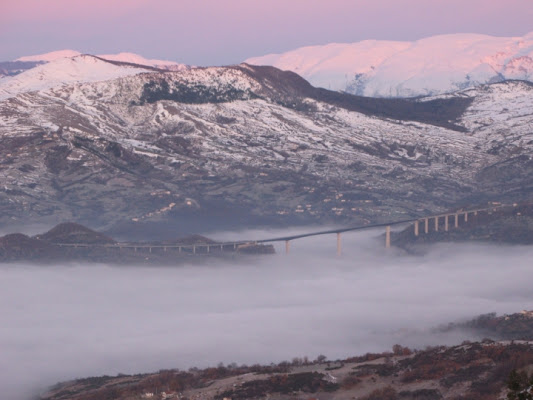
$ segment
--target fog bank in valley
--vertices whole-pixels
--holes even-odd
[[[378,231],[343,234],[343,257],[335,257],[335,235],[310,238],[292,243],[290,256],[286,256],[280,244],[277,255],[222,263],[213,260],[202,266],[133,267],[97,265],[36,266],[11,264],[0,266],[0,347],[2,351],[0,385],[5,398],[16,400],[29,398],[46,385],[72,378],[107,374],[148,372],[165,368],[203,367],[220,363],[270,363],[306,356],[313,359],[321,353],[332,359],[391,349],[395,343],[417,348],[438,344],[454,344],[470,338],[460,334],[431,334],[429,329],[437,325],[489,312],[510,313],[533,307],[533,293],[530,289],[532,247],[445,244],[434,247],[425,256],[410,256],[393,249],[385,251]],[[250,232],[217,235],[225,239],[284,235],[288,232]]]

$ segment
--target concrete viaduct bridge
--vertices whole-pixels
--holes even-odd
[[[465,210],[463,209],[452,212],[390,222],[360,226],[314,232],[291,236],[259,240],[255,243],[268,243],[285,241],[285,252],[289,254],[291,241],[307,237],[325,235],[336,234],[337,250],[337,255],[341,255],[342,251],[342,241],[341,237],[342,233],[347,232],[383,227],[385,230],[385,248],[390,248],[391,244],[391,227],[396,225],[411,224],[415,236],[422,234],[428,234],[431,230],[438,233],[441,223],[441,219],[444,223],[444,232],[454,228],[458,228],[461,221],[468,222],[469,215],[476,216],[481,212],[490,213],[503,210],[511,210],[517,207],[517,202],[511,205],[499,204],[488,207]]]
[[[391,226],[410,224],[415,236],[427,234],[431,231],[436,232],[441,228],[441,221],[445,222],[443,228],[446,232],[451,229],[458,228],[461,222],[467,222],[470,216],[476,216],[480,213],[492,213],[498,211],[514,209],[518,204],[507,205],[498,203],[487,207],[465,210],[463,209],[447,213],[375,224],[319,231],[289,236],[271,238],[256,240],[245,240],[219,243],[175,244],[162,245],[158,244],[132,243],[99,244],[69,243],[56,244],[61,247],[95,247],[125,249],[130,249],[136,252],[142,251],[151,253],[155,251],[164,252],[171,250],[186,254],[208,254],[214,251],[234,251],[243,247],[266,243],[285,242],[285,252],[289,255],[291,242],[296,240],[314,236],[329,235],[336,234],[337,254],[342,255],[342,233],[381,227],[385,229],[385,248],[390,248],[391,242]]]

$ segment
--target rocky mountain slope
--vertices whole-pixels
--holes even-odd
[[[244,64],[219,68],[196,68],[178,72],[141,69],[88,56],[53,61],[0,82],[0,90],[5,96],[0,104],[0,218],[3,223],[72,220],[96,227],[131,233],[135,227],[178,222],[181,230],[258,225],[320,222],[357,223],[414,216],[470,202],[477,203],[493,199],[517,201],[529,197],[533,186],[533,137],[532,84],[520,81],[508,81],[421,100],[371,99],[315,88],[294,73]],[[37,70],[45,83],[53,81],[56,71],[84,71],[87,64],[112,73],[97,75],[98,81],[86,81],[87,74],[73,75],[70,83],[29,86],[12,82],[31,82]],[[57,63],[72,63],[57,69]]]
[[[247,59],[247,63],[255,65],[271,65],[281,69],[296,72],[316,86],[367,96],[390,97],[408,97],[440,94],[500,81],[512,79],[533,81],[533,32],[521,37],[497,37],[475,34],[455,34],[434,36],[412,42],[366,40],[360,42],[345,44],[334,43],[320,46],[308,46],[280,54],[274,54]]]

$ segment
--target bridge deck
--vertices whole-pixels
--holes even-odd
[[[279,242],[283,241],[287,242],[308,237],[332,234],[338,234],[346,232],[376,228],[381,227],[387,227],[426,220],[479,212],[492,211],[500,210],[506,208],[513,208],[518,205],[515,203],[511,205],[507,204],[494,205],[488,207],[464,210],[466,209],[461,209],[453,212],[437,214],[415,218],[406,219],[375,224],[362,225],[342,228],[318,231],[294,235],[262,239],[254,240],[244,240],[228,242],[187,244],[171,244],[167,245],[161,244],[153,244],[145,243],[141,244],[127,243],[103,244],[71,243],[59,243],[58,246],[65,247],[94,247],[140,249],[187,249],[194,250],[200,248],[222,248],[232,246],[236,248],[239,246],[250,244]]]

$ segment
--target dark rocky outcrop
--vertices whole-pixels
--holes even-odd
[[[113,244],[117,242],[109,237],[103,234],[90,229],[80,224],[68,222],[69,223],[62,223],[56,226],[47,232],[36,236],[36,239],[56,244],[60,243],[67,244]]]
[[[191,235],[173,240],[133,242],[118,242],[110,237],[79,224],[69,222],[59,224],[45,233],[30,237],[21,233],[9,234],[0,238],[0,262],[27,262],[49,264],[47,263],[76,261],[121,264],[156,264],[173,265],[187,263],[205,262],[207,258],[232,259],[240,254],[256,255],[271,254],[275,253],[272,245],[245,244],[240,246],[226,245],[217,246],[217,242],[200,235]]]
[[[34,238],[28,236],[20,233],[15,233],[0,237],[0,261],[18,261],[22,260],[27,261],[41,261],[47,259],[56,259],[59,255],[59,250],[48,242]]]

